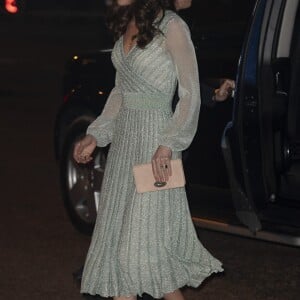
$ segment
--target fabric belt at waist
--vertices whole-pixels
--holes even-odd
[[[135,93],[127,92],[122,94],[123,96],[123,106],[128,108],[135,109],[153,110],[172,111],[172,100],[168,95],[157,93],[158,94],[153,94]]]

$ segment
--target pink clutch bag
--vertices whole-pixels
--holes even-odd
[[[136,188],[137,192],[140,193],[170,189],[185,186],[185,177],[181,159],[175,159],[170,161],[171,162],[172,176],[170,176],[168,181],[161,183],[156,181],[153,175],[151,163],[137,165],[133,166],[133,171]]]

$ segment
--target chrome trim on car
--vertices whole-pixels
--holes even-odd
[[[300,247],[300,237],[289,235],[276,233],[262,230],[258,231],[254,234],[249,230],[245,227],[240,226],[236,225],[232,225],[218,221],[214,221],[202,218],[196,217],[192,217],[194,224],[198,227],[217,231],[246,237],[265,241],[278,243],[287,245],[292,246]]]

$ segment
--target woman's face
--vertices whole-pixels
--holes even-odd
[[[126,6],[131,4],[135,1],[133,0],[117,0],[117,4],[120,6]]]

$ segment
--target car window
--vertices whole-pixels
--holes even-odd
[[[288,88],[287,87],[289,97],[288,104],[287,131],[289,140],[291,144],[295,145],[299,145],[300,135],[300,104],[300,93],[299,89],[300,83],[300,25],[300,6],[298,10],[292,37],[291,48],[289,53],[290,69],[290,73],[288,77],[290,82]],[[296,146],[295,150],[296,148],[300,146]]]
[[[298,2],[296,1],[288,1],[286,3],[282,18],[277,46],[277,55],[276,53],[277,58],[289,57],[293,33],[294,24],[295,24]],[[299,18],[299,12],[297,17]]]

